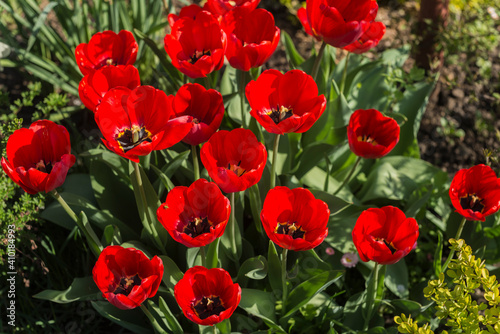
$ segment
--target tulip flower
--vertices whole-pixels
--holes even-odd
[[[371,159],[379,158],[388,154],[395,146],[399,140],[400,128],[396,121],[389,117],[385,117],[380,111],[373,109],[366,109],[368,110],[358,109],[351,116],[347,129],[348,140],[350,148],[353,152],[360,157]]]
[[[195,20],[198,13],[205,9],[196,4],[192,4],[192,5],[185,6],[181,8],[179,15],[173,14],[173,13],[168,15],[168,21],[171,28],[174,25],[176,21],[183,17],[189,17]]]
[[[197,324],[205,326],[212,326],[230,317],[237,307],[241,299],[241,288],[237,283],[233,283],[230,274],[223,269],[219,268],[208,269],[201,266],[196,266],[187,270],[183,277],[174,287],[174,294],[177,302],[186,317]]]
[[[228,200],[221,192],[215,183],[209,182],[203,179],[199,179],[188,187],[182,186],[174,187],[168,194],[165,202],[157,209],[157,217],[160,222],[170,234],[173,239],[188,247],[201,247],[210,243],[223,234],[230,216],[231,208]]]
[[[95,114],[95,119],[104,137],[103,142],[109,149],[117,154],[135,162],[139,162],[139,156],[146,156],[154,150],[163,150],[181,141],[192,128],[192,116],[175,117],[172,105],[173,96],[168,96],[162,91],[150,86],[141,86],[131,90],[125,87],[112,88],[104,97]]]
[[[455,175],[451,183],[449,193],[452,203],[458,213],[462,215],[465,219],[484,221],[486,216],[496,213],[500,207],[500,179],[498,179],[496,173],[488,166],[481,164],[467,169],[461,169]]]
[[[372,22],[363,33],[358,40],[342,48],[348,51],[353,53],[360,54],[366,52],[377,45],[384,35],[386,31],[385,25],[381,22]]]
[[[171,29],[171,33],[166,35],[164,39],[165,49],[172,61],[172,65],[174,66],[181,72],[192,78],[198,78],[205,77],[210,73],[220,69],[223,65],[226,48],[226,35],[221,29],[218,21],[210,12],[204,11],[200,11],[195,18],[188,16],[184,16],[175,21]]]
[[[204,9],[209,11],[217,16],[224,16],[228,12],[234,10],[238,8],[243,8],[248,11],[252,11],[257,7],[261,0],[207,0],[204,6]]]
[[[326,107],[326,100],[323,94],[318,97],[318,88],[311,76],[300,70],[293,70],[289,71],[284,74],[274,69],[270,69],[263,72],[256,81],[251,81],[246,88],[246,95],[251,108],[251,114],[269,133],[281,134],[293,132],[298,133],[302,133],[310,129],[311,127],[322,114]]]
[[[112,31],[105,31],[94,34],[88,43],[82,43],[77,46],[75,50],[75,56],[78,67],[84,76],[104,66],[123,65],[133,65],[137,58],[138,45],[134,37],[130,31],[122,30],[117,34]]]
[[[259,142],[253,132],[246,129],[238,128],[231,131],[222,130],[217,132],[202,146],[201,153],[201,160],[209,175],[218,186],[226,193],[232,193],[245,190],[255,184],[260,180],[267,161],[267,151],[264,145]]]
[[[161,282],[164,271],[164,267],[162,261],[158,256],[154,256],[151,260],[146,257],[142,251],[131,248],[124,248],[120,246],[108,246],[101,252],[92,272],[94,281],[105,298],[113,305],[123,310],[135,308],[139,306],[147,299],[155,296]]]
[[[392,206],[386,206],[381,208],[371,208],[363,211],[357,220],[354,228],[352,232],[353,241],[356,248],[362,261],[366,262],[371,260],[383,265],[388,264],[394,264],[409,253],[413,248],[419,236],[419,228],[418,224],[414,218],[407,218],[402,210]]]
[[[266,10],[261,8],[250,11],[244,8],[238,8],[227,13],[224,17],[221,25],[227,36],[227,44],[226,57],[232,67],[244,71],[248,71],[252,68],[256,68],[261,66],[268,60],[275,50],[280,40],[280,29],[276,27],[273,15]]]
[[[88,109],[94,112],[108,91],[113,88],[123,86],[132,90],[140,85],[140,79],[138,70],[133,65],[118,65],[116,66],[106,66],[88,74],[80,81],[79,88],[79,95],[82,102]]]
[[[6,149],[7,159],[2,156],[1,163],[2,167],[5,172],[12,180],[23,188],[28,194],[35,194],[42,191],[49,192],[60,186],[64,183],[68,170],[75,162],[75,156],[71,154],[71,147],[69,134],[65,127],[54,123],[48,120],[41,120],[33,122],[28,129],[24,128],[18,129],[9,137]]]
[[[328,234],[328,230],[327,225],[330,213],[327,203],[315,198],[309,190],[302,188],[298,188],[290,189],[286,187],[278,186],[269,191],[264,202],[260,217],[266,233],[271,240],[281,247],[290,250],[299,251],[312,249],[319,245],[325,238]]]
[[[297,15],[305,30],[309,35],[313,36],[319,41],[323,40],[325,43],[335,47],[342,48],[356,41],[363,33],[368,25],[374,20],[378,10],[378,6],[375,0],[347,0],[343,1],[335,0],[306,0],[306,7],[298,10]]]
[[[191,131],[181,140],[190,145],[198,145],[208,140],[218,129],[222,121],[224,114],[224,107],[222,95],[217,91],[213,89],[208,90],[196,83],[192,84],[189,83],[182,86],[176,94],[173,100],[173,106],[176,117],[185,116],[193,116]]]

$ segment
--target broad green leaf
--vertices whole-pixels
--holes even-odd
[[[35,298],[47,300],[58,303],[68,303],[81,300],[92,300],[98,298],[102,295],[91,276],[80,278],[75,278],[72,283],[68,289],[62,291],[56,290],[45,290],[33,296]]]
[[[213,242],[209,244],[208,249],[206,256],[206,267],[210,269],[213,268],[217,268],[218,266],[219,258],[218,253],[219,255],[219,250],[220,238],[216,238]]]
[[[174,287],[177,283],[184,275],[184,273],[180,270],[175,262],[169,257],[165,255],[161,255],[160,257],[162,260],[164,267],[164,274],[162,279],[169,289],[173,290]]]
[[[352,330],[356,331],[357,330],[362,330],[364,325],[363,314],[363,308],[366,298],[366,290],[362,291],[364,292],[360,292],[350,297],[347,301],[344,307],[344,317],[343,324]]]
[[[260,290],[252,289],[247,289],[243,288],[241,294],[241,300],[238,306],[250,314],[258,317],[264,320],[271,328],[276,330],[280,333],[284,333],[283,329],[278,325],[276,321],[275,310],[275,306],[276,300],[272,293]]]
[[[312,298],[317,294],[321,292],[337,280],[342,276],[343,272],[337,271],[326,271],[318,275],[313,277],[306,281],[300,284],[293,289],[286,300],[286,308],[287,312],[285,316],[286,317],[290,316],[297,311],[300,307],[304,305]]]
[[[103,234],[103,242],[107,245],[120,245],[122,244],[122,240],[119,229],[117,226],[109,225],[105,227]]]
[[[301,65],[304,61],[304,59],[296,49],[292,39],[286,31],[282,30],[281,32],[281,36],[282,38],[281,42],[285,47],[286,56],[291,68],[294,69]]]
[[[159,300],[159,306],[166,320],[168,328],[174,334],[183,334],[184,332],[181,326],[175,317],[162,297],[160,295]]]
[[[269,243],[267,263],[268,263],[268,276],[271,287],[275,295],[280,299],[283,291],[281,276],[281,262],[278,256],[274,243],[270,239]]]
[[[390,301],[391,305],[395,307],[396,309],[394,313],[394,314],[398,314],[405,313],[406,315],[410,314],[414,317],[421,313],[422,305],[419,303],[411,300],[403,299],[395,299]]]
[[[267,261],[265,257],[261,255],[251,258],[247,259],[241,266],[238,272],[237,282],[238,282],[246,276],[251,279],[260,280],[264,279],[267,275]]]
[[[401,259],[400,261],[394,264],[386,266],[386,271],[385,284],[388,289],[397,296],[401,298],[407,298],[409,295],[409,291],[408,270],[405,261],[405,259]]]
[[[104,317],[121,326],[135,333],[140,334],[151,334],[153,328],[144,327],[144,324],[148,323],[140,309],[138,308],[131,310],[121,310],[107,301],[103,302],[91,302],[95,310]]]

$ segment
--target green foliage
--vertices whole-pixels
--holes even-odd
[[[498,333],[500,329],[500,301],[499,284],[495,275],[490,275],[485,266],[485,261],[472,255],[472,249],[462,240],[450,239],[451,249],[457,253],[457,259],[452,259],[446,274],[452,281],[445,279],[444,273],[440,273],[438,279],[429,281],[427,286],[424,290],[425,297],[435,302],[437,311],[436,316],[440,319],[446,319],[445,325],[450,328],[451,333]],[[402,314],[401,317],[395,317],[395,322],[399,325],[398,330],[402,333],[434,333],[426,325],[421,328],[410,318]],[[471,297],[479,289],[484,292],[485,303],[479,303]]]

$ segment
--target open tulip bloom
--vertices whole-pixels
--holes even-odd
[[[318,89],[316,84],[311,76],[300,70],[293,70],[289,71],[284,74],[274,69],[270,69],[263,72],[256,81],[251,81],[246,87],[246,95],[252,110],[250,113],[268,132],[276,134],[294,133],[302,133],[310,129],[311,127],[322,114],[326,107],[326,98],[322,95],[318,96]]]
[[[163,277],[164,269],[162,261],[158,256],[154,256],[151,260],[146,257],[142,251],[131,248],[124,248],[120,246],[107,246],[101,253],[92,271],[94,281],[103,295],[110,303],[119,308],[125,310],[135,308],[139,306],[147,299],[155,296]]]
[[[231,131],[222,130],[217,132],[203,145],[200,153],[202,162],[208,173],[215,183],[226,193],[232,193],[242,191],[254,185],[260,180],[267,161],[267,151],[264,145],[258,141],[252,131],[246,129],[238,128]]]
[[[138,70],[132,65],[119,65],[115,66],[106,66],[96,70],[86,75],[80,82],[78,91],[82,103],[90,110],[94,112],[108,91],[113,88],[123,86],[132,90],[139,86],[140,86],[140,79]]]
[[[150,86],[141,86],[131,90],[125,87],[114,88],[106,94],[95,114],[95,119],[104,137],[103,142],[110,150],[122,156],[135,162],[139,162],[139,156],[146,156],[154,150],[163,150],[181,141],[192,128],[192,116],[175,117],[172,105],[173,96],[168,96],[162,91]]]
[[[327,203],[315,198],[309,190],[302,188],[298,188],[290,189],[286,187],[278,186],[269,191],[264,202],[260,217],[266,233],[271,240],[278,245],[283,248],[296,251],[308,250],[316,247],[325,239],[328,234],[328,230],[327,225],[330,213]]]
[[[174,287],[174,293],[176,300],[186,317],[197,324],[207,326],[212,326],[230,317],[238,306],[241,299],[241,289],[239,285],[233,282],[229,273],[223,269],[219,268],[208,269],[201,266],[196,266],[187,270],[183,277]]]
[[[400,128],[396,121],[389,117],[385,117],[380,111],[373,109],[366,109],[368,110],[359,109],[352,114],[347,128],[348,142],[353,153],[360,157],[371,159],[379,158],[385,156],[395,147],[399,140]]]
[[[209,11],[217,16],[222,16],[228,12],[234,10],[238,8],[243,8],[246,10],[251,11],[255,9],[259,4],[261,0],[207,0],[204,6],[204,9]]]
[[[413,248],[419,236],[419,228],[418,224],[414,218],[407,218],[401,210],[392,206],[386,206],[381,208],[371,208],[363,211],[357,220],[354,228],[352,232],[353,241],[356,248],[362,261],[367,262],[371,260],[383,265],[388,264],[394,264],[409,253]]]
[[[71,148],[69,134],[65,127],[54,123],[48,120],[40,120],[31,124],[28,129],[24,128],[18,129],[9,137],[6,148],[7,158],[2,157],[1,162],[2,167],[5,172],[12,180],[23,188],[28,194],[35,194],[39,192],[49,192],[62,185],[65,181],[68,170],[75,162],[76,158],[71,153]]]
[[[458,213],[468,220],[472,220],[485,221],[486,216],[496,213],[500,207],[500,179],[498,179],[496,173],[488,166],[480,164],[468,169],[462,169],[457,172],[451,183],[449,193],[452,203]]]
[[[201,247],[210,243],[223,234],[230,216],[231,209],[228,198],[223,195],[217,185],[203,179],[199,179],[188,187],[182,186],[178,186],[174,188],[168,193],[166,201],[157,209],[157,215],[160,222],[175,240],[188,247]]]
[[[84,76],[96,70],[105,66],[124,65],[133,65],[137,57],[138,45],[134,37],[130,31],[122,30],[117,34],[110,30],[94,34],[88,43],[82,43],[77,46],[75,50],[75,54],[77,65]]]

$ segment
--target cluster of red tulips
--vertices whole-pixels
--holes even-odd
[[[198,178],[191,185],[174,187],[157,211],[157,218],[173,239],[188,247],[204,247],[223,235],[233,210],[229,199],[223,195],[243,191],[259,182],[268,160],[267,149],[249,129],[219,130],[225,112],[222,94],[214,89],[208,89],[196,83],[186,83],[173,96],[151,86],[141,85],[139,71],[133,66],[139,48],[131,32],[122,30],[117,34],[111,31],[99,32],[75,50],[76,61],[83,75],[79,89],[80,97],[85,106],[93,112],[107,149],[136,163],[154,150],[164,150],[181,141],[192,146],[202,145],[200,153],[201,161],[213,182]],[[208,0],[203,8],[196,5],[184,7],[179,14],[168,16],[171,32],[164,37],[165,50],[176,68],[190,78],[200,78],[221,69],[226,58],[230,66],[243,71],[259,67],[267,61],[277,47],[280,31],[269,12],[257,7],[259,0]],[[311,76],[300,70],[291,70],[285,73],[268,69],[246,86],[245,92],[253,117],[265,130],[278,136],[308,131],[325,111],[327,102]],[[69,170],[76,161],[71,149],[68,130],[46,119],[14,132],[7,143],[7,157],[0,162],[5,172],[28,193],[49,192],[62,185]],[[319,245],[328,235],[329,206],[304,188],[274,187],[274,174],[271,187],[264,202],[260,217],[267,236],[283,249],[298,251],[309,250]],[[376,45],[385,32],[385,25],[375,21],[378,6],[375,0],[307,0],[307,5],[297,13],[307,33],[328,44],[361,54]],[[94,280],[106,299],[120,309],[133,309],[157,293],[163,275],[163,263],[157,255],[150,260],[138,249],[109,246],[102,250],[93,270]],[[361,260],[385,264],[394,264],[416,247],[419,224],[396,207],[369,208],[360,215],[351,234]],[[175,297],[186,317],[198,324],[213,325],[231,316],[240,301],[241,289],[224,269],[196,266],[189,269],[175,287]],[[490,167],[479,165],[457,173],[450,188],[450,196],[457,211],[467,219],[484,221],[485,216],[495,213],[500,208],[500,181]],[[387,155],[399,141],[400,129],[397,122],[374,109],[354,111],[347,128],[347,138],[351,149],[359,158],[376,159]]]

